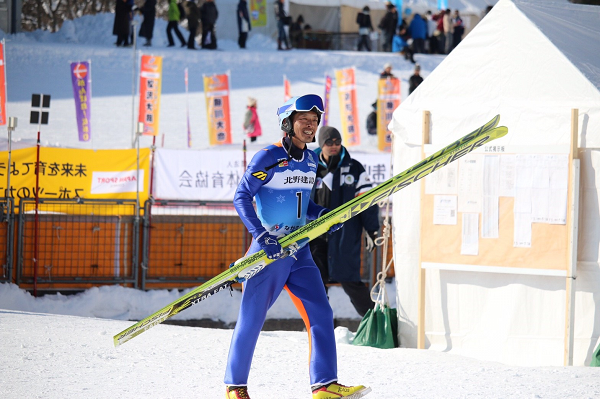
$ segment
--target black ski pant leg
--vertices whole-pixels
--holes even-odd
[[[362,317],[366,314],[369,309],[373,309],[374,303],[371,298],[370,292],[369,288],[362,282],[361,281],[357,282],[341,282],[342,287],[344,291],[349,297],[353,306],[356,310]]]
[[[171,32],[173,29],[173,23],[176,23],[176,21],[169,21],[167,27],[166,31],[167,35],[168,41],[169,46],[174,46],[174,42],[172,32]]]

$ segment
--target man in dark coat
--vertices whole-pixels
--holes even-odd
[[[396,7],[392,4],[388,4],[386,13],[380,22],[378,26],[381,30],[384,37],[384,41],[382,46],[384,52],[391,52],[392,48],[392,44],[393,38],[396,32],[398,23],[398,15]]]
[[[218,18],[218,11],[216,6],[213,0],[207,0],[200,8],[200,17],[202,24],[202,49],[217,49],[217,39],[215,33],[215,25]]]
[[[195,39],[197,32],[199,24],[200,18],[200,12],[194,0],[187,0],[184,6],[185,12],[187,18],[188,24],[189,35],[187,43],[187,49],[195,49]]]
[[[246,49],[246,42],[248,35],[248,33],[251,29],[251,25],[250,21],[248,8],[246,0],[240,0],[237,7],[237,12],[238,34],[239,32],[238,41],[239,48]]]
[[[330,234],[325,234],[310,242],[310,246],[314,261],[320,269],[324,285],[331,281],[339,282],[351,301],[357,312],[363,317],[373,306],[369,289],[361,280],[360,270],[361,264],[361,241],[363,228],[367,231],[366,242],[368,251],[372,251],[379,227],[379,208],[375,206],[344,222],[344,228]],[[346,148],[341,145],[341,136],[338,130],[330,126],[324,126],[320,128],[318,140],[320,148],[315,151],[319,158],[315,187],[312,195],[316,204],[333,209],[368,191],[373,186],[362,164],[356,160],[351,158]]]
[[[115,8],[115,16],[113,28],[113,35],[117,35],[117,41],[115,44],[118,46],[129,46],[130,20],[132,9],[130,3],[126,0],[117,0]]]
[[[155,21],[156,9],[156,0],[146,0],[143,6],[139,10],[143,16],[143,21],[140,27],[139,36],[147,39],[143,46],[151,46],[151,43],[153,35],[153,30]]]

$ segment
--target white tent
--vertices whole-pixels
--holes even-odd
[[[396,174],[421,160],[423,110],[431,113],[430,137],[434,145],[446,145],[500,113],[502,125],[509,127],[509,135],[497,141],[498,145],[521,146],[535,152],[538,147],[552,145],[568,149],[571,135],[571,109],[578,109],[577,129],[581,174],[579,191],[578,246],[576,250],[576,269],[572,355],[574,365],[588,365],[600,334],[600,178],[597,172],[600,164],[600,7],[570,4],[566,1],[500,0],[493,9],[458,46],[395,111],[390,127],[394,134],[394,168]],[[565,277],[432,269],[426,271],[425,292],[425,347],[517,365],[560,365],[566,363],[564,353],[569,347],[565,332],[568,306]],[[419,290],[420,240],[428,240],[421,232],[420,186],[416,184],[399,192],[394,200],[394,254],[397,283],[400,339],[404,347],[416,347],[419,323]]]

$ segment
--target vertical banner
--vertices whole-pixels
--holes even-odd
[[[186,66],[184,74],[185,85],[186,97],[186,108],[187,130],[187,138],[188,148],[192,148],[192,142],[191,131],[189,113],[189,100],[188,79],[188,69]]]
[[[142,122],[144,126],[143,134],[157,136],[159,131],[159,118],[162,72],[162,56],[142,55],[140,69],[140,88],[138,122]]]
[[[400,80],[397,78],[388,78],[386,79],[379,79],[378,85],[377,108],[377,125],[378,147],[380,151],[391,151],[391,133],[388,129],[388,126],[392,119],[393,112],[400,104],[401,99],[400,92]]]
[[[292,96],[291,95],[291,86],[290,82],[284,74],[283,80],[284,82],[284,102],[288,101]]]
[[[325,79],[325,83],[324,104],[324,110],[322,126],[324,126],[328,125],[329,104],[330,102],[330,95],[332,84],[332,80],[330,76],[326,74]]]
[[[266,10],[267,4],[267,0],[250,0],[250,9],[251,27],[265,27],[267,24],[267,14]]]
[[[346,68],[348,69],[335,70],[335,74],[337,83],[341,118],[343,142],[345,146],[353,146],[360,145],[360,134],[358,118],[358,112],[356,95],[355,76],[355,72],[354,68]]]
[[[5,59],[6,61],[5,52],[5,38],[0,41],[0,75],[0,125],[4,125],[7,123],[6,104],[7,89],[6,88],[6,76],[5,65],[6,67]]]
[[[229,93],[229,74],[218,74],[220,75],[203,76],[204,80],[204,87],[209,138],[209,145],[231,144],[231,131],[230,116]]]
[[[88,142],[91,137],[91,126],[90,122],[91,116],[91,64],[88,60],[83,62],[75,62],[70,64],[72,83],[76,113],[79,141]]]

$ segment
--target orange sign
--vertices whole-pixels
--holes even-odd
[[[360,145],[360,133],[358,117],[358,112],[356,95],[355,74],[354,68],[346,68],[348,69],[336,70],[335,73],[337,83],[340,109],[343,140],[344,146],[353,146]]]
[[[157,136],[159,131],[159,118],[162,72],[162,56],[142,55],[140,69],[140,92],[138,121],[144,123],[144,129],[143,134]]]
[[[231,144],[231,129],[230,116],[229,91],[228,74],[220,74],[218,75],[204,76],[204,87],[209,138],[209,145]]]
[[[382,151],[391,151],[391,133],[388,129],[388,126],[392,119],[393,112],[399,105],[401,100],[400,89],[400,80],[397,78],[389,78],[385,79],[380,79],[378,83],[377,112],[377,125],[378,147]]]
[[[5,125],[7,121],[6,110],[6,92],[5,57],[5,40],[3,39],[0,43],[0,104],[0,125]]]
[[[284,102],[288,101],[292,96],[291,95],[291,86],[290,81],[286,78],[288,77],[284,76]]]

